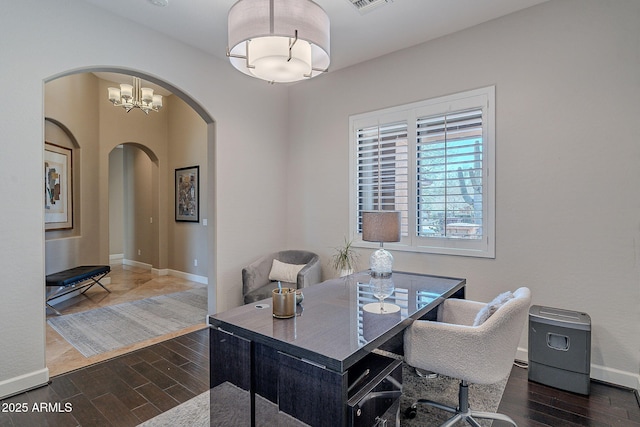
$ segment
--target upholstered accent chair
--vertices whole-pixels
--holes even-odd
[[[405,360],[411,366],[462,380],[459,387],[459,406],[454,408],[426,399],[418,399],[404,414],[411,419],[416,416],[418,404],[425,404],[455,414],[443,426],[451,426],[462,419],[474,427],[478,425],[474,418],[501,420],[516,425],[510,417],[502,414],[474,411],[469,408],[468,399],[468,383],[493,384],[507,377],[511,370],[519,342],[526,320],[531,300],[530,289],[523,287],[511,293],[502,294],[489,304],[459,299],[446,299],[438,309],[438,321],[417,320],[406,329],[404,337]]]
[[[277,288],[277,282],[280,281],[283,287],[289,287],[299,289],[319,283],[321,279],[321,268],[319,256],[312,252],[301,250],[287,250],[269,254],[261,257],[242,269],[243,295],[245,304],[252,303],[270,297],[273,289]]]

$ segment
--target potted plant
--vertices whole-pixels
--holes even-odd
[[[352,244],[353,240],[348,240],[345,236],[343,245],[335,248],[335,253],[332,258],[332,266],[335,270],[340,272],[340,277],[346,276],[354,272],[359,255],[354,249]]]

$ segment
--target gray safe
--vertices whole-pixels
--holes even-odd
[[[529,367],[528,376],[529,380],[572,392],[588,395],[590,390],[590,360],[591,338],[591,320],[589,314],[555,308],[533,305],[529,312]]]

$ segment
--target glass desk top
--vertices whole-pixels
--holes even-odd
[[[297,316],[287,319],[273,318],[271,298],[209,316],[210,325],[244,338],[265,344],[278,350],[334,370],[343,372],[365,355],[399,333],[411,323],[436,307],[444,300],[465,286],[465,279],[396,272],[392,276],[395,288],[393,294],[385,300],[385,304],[393,304],[393,313],[379,314],[379,304],[369,287],[370,273],[366,271],[342,278],[334,279],[303,289],[304,300],[297,308]],[[364,310],[365,305],[375,303],[370,309]]]

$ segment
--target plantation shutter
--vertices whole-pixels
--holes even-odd
[[[358,128],[356,132],[357,156],[357,189],[358,233],[362,231],[362,211],[381,210],[400,211],[402,220],[402,235],[407,237],[408,233],[409,174],[408,169],[408,128],[406,120],[390,123]]]
[[[481,239],[483,235],[483,188],[484,184],[483,167],[483,109],[470,109],[462,111],[417,118],[416,123],[416,154],[417,168],[416,172],[417,208],[416,235],[423,237],[441,237],[471,239]]]

